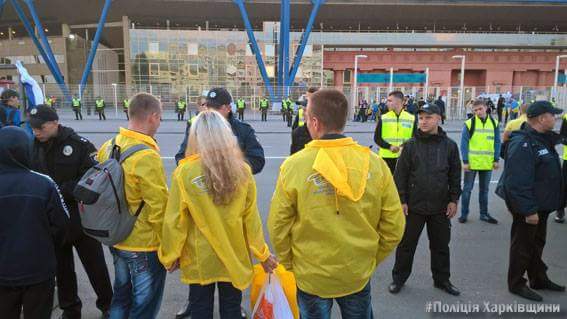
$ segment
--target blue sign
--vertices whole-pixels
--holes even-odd
[[[562,73],[558,74],[558,84],[563,85],[563,84],[567,84],[567,78],[566,74],[560,74]]]
[[[359,73],[357,76],[357,83],[390,83],[390,73]],[[398,73],[393,75],[393,83],[426,83],[426,73]]]

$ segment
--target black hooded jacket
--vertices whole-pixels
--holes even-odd
[[[439,132],[435,135],[426,134],[418,130],[415,136],[405,143],[401,154],[396,166],[395,175],[395,180],[402,203],[408,205],[409,213],[424,215],[431,215],[445,213],[450,202],[457,203],[461,194],[461,162],[457,144],[439,127]]]
[[[0,286],[13,287],[32,285],[54,278],[56,266],[55,247],[60,240],[68,222],[68,212],[56,185],[49,177],[30,170],[31,140],[23,129],[15,127],[5,127],[0,130]]]
[[[545,133],[539,133],[526,124],[523,129],[512,133],[505,154],[505,165],[499,186],[502,186],[503,195],[508,208],[512,213],[527,216],[540,212],[547,213],[554,211],[564,206],[564,188],[562,178],[561,162],[555,147],[561,140],[561,136],[553,132]]]

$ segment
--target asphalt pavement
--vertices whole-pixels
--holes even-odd
[[[479,221],[478,194],[478,181],[472,196],[469,223],[459,224],[456,218],[452,221],[451,256],[451,282],[462,291],[460,297],[454,297],[434,288],[430,270],[430,258],[427,236],[423,233],[415,255],[413,271],[403,290],[397,295],[388,294],[387,288],[391,280],[391,272],[393,265],[393,255],[379,265],[371,281],[373,310],[376,318],[453,318],[466,317],[465,313],[432,313],[436,306],[441,310],[470,310],[469,317],[499,317],[497,310],[531,303],[509,293],[506,284],[511,217],[502,201],[493,192],[501,171],[496,171],[492,178],[489,200],[489,213],[501,222],[496,226]],[[246,113],[246,120],[255,128],[259,140],[265,150],[266,164],[262,172],[255,176],[258,190],[258,203],[263,221],[267,220],[270,202],[280,165],[289,154],[290,132],[278,114],[270,115],[268,122],[260,122],[258,113]],[[547,264],[549,277],[558,283],[567,284],[567,224],[556,224],[550,217],[544,259]],[[81,121],[75,121],[70,112],[61,112],[61,123],[72,127],[80,134],[89,139],[98,147],[116,133],[119,127],[128,126],[123,113],[118,112],[118,118],[114,118],[114,110],[108,110],[108,121],[99,121],[92,115]],[[174,156],[183,137],[185,122],[176,121],[172,111],[165,115],[156,137],[169,179],[175,166]],[[179,273],[168,274],[159,318],[174,318],[174,314],[184,303],[188,295],[188,288],[179,281]],[[553,305],[558,305],[562,313],[540,314],[505,313],[500,317],[511,318],[567,318],[567,293],[540,292],[544,298],[540,311],[546,306],[553,311]],[[79,291],[83,304],[83,318],[99,318],[100,314],[95,306],[96,297],[77,257],[76,267],[79,283]],[[376,150],[373,140],[374,123],[349,122],[345,132],[363,145],[371,146]],[[455,141],[459,142],[463,121],[449,121],[443,127]],[[112,258],[105,247],[107,264],[113,278]],[[245,292],[243,305],[249,307],[249,292]],[[341,318],[336,304],[333,309],[333,318]],[[58,318],[61,312],[55,311],[52,318]],[[479,312],[473,312],[478,307]]]

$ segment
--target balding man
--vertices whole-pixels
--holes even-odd
[[[121,153],[136,145],[144,145],[148,148],[137,152],[122,162],[124,174],[124,189],[130,212],[140,212],[130,235],[122,242],[110,248],[114,260],[115,272],[114,292],[110,312],[110,318],[155,318],[160,308],[165,283],[166,271],[158,259],[157,252],[160,244],[163,220],[168,197],[165,173],[158,146],[154,138],[161,122],[162,107],[160,102],[154,95],[139,93],[130,99],[128,128],[120,128],[120,133],[104,144],[98,152],[98,161],[103,162],[109,159],[112,149],[118,147]]]

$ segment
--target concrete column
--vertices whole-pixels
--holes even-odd
[[[334,70],[334,83],[335,87],[337,90],[341,91],[343,90],[344,80],[343,82],[344,76],[344,71],[342,70]]]

